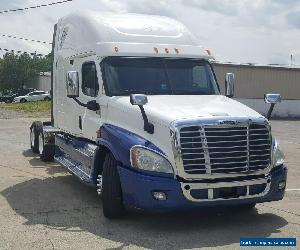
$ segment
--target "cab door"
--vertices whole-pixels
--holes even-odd
[[[80,100],[85,106],[83,106],[81,117],[78,118],[81,119],[81,124],[80,124],[82,132],[83,137],[87,138],[91,140],[96,140],[96,132],[99,128],[101,123],[101,103],[99,103],[99,99],[101,100],[100,86],[98,77],[99,65],[96,64],[94,60],[86,60],[86,57],[84,62],[83,60],[81,71],[81,81]]]

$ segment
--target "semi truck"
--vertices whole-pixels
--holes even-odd
[[[134,14],[122,14],[91,11],[71,14],[60,19],[54,27],[52,50],[53,56],[51,122],[34,121],[30,128],[30,144],[34,153],[39,154],[42,161],[55,161],[65,167],[85,184],[93,186],[102,200],[103,214],[108,218],[117,218],[123,215],[129,210],[153,212],[183,211],[216,206],[237,206],[241,208],[252,208],[258,203],[281,200],[284,195],[288,168],[284,162],[284,155],[272,133],[269,120],[274,105],[281,100],[280,94],[265,94],[265,101],[271,104],[267,118],[248,107],[234,100],[234,73],[227,73],[224,78],[225,93],[221,93],[212,64],[213,58],[210,51],[201,46],[197,38],[181,23],[168,17]]]

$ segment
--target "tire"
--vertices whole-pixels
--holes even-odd
[[[44,100],[45,101],[50,101],[51,99],[49,97],[45,97]]]
[[[103,212],[104,216],[110,219],[119,218],[125,214],[125,210],[123,205],[122,192],[120,180],[119,175],[117,169],[117,162],[111,153],[106,155],[105,160],[103,164],[102,183],[102,194],[103,208]]]
[[[27,100],[23,98],[20,100],[20,103],[24,103],[28,101]]]
[[[43,125],[42,122],[36,121],[34,122],[33,122],[30,128],[30,146],[33,152],[33,153],[38,154],[39,152],[39,134],[42,129]]]
[[[54,160],[54,157],[55,149],[54,145],[45,143],[43,131],[40,131],[39,136],[39,149],[40,159],[45,162],[50,162]]]
[[[246,211],[254,209],[256,205],[256,203],[251,203],[247,204],[240,205],[237,207],[243,211]]]

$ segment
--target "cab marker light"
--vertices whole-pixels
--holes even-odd
[[[174,48],[175,52],[178,54],[179,53],[179,49],[178,48]]]
[[[165,48],[165,52],[168,54],[169,53],[169,49],[167,48]]]
[[[102,137],[101,136],[101,130],[100,129],[96,130],[97,139],[98,138]]]
[[[210,57],[212,54],[210,49],[207,49],[205,50]]]
[[[117,46],[115,47],[114,48],[115,52],[119,52],[119,48]]]
[[[154,50],[157,54],[159,51],[157,47],[154,47]]]

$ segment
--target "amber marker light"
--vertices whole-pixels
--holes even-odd
[[[99,128],[97,131],[96,129],[96,134],[97,138],[100,138],[101,136],[101,130]]]
[[[138,151],[138,149],[134,149],[132,150],[131,151],[131,163],[133,167],[140,165],[138,164],[137,153],[134,151]]]
[[[207,54],[210,56],[212,55],[211,50],[210,49],[206,49]]]

